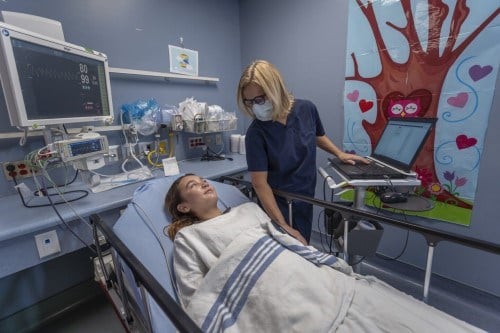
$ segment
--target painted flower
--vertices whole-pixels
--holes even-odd
[[[458,177],[457,178],[455,181],[455,185],[458,187],[465,185],[467,181],[467,178],[463,177],[462,178]]]
[[[418,176],[417,177],[421,182],[424,187],[428,185],[428,184],[432,182],[432,174],[428,169],[424,168],[419,168],[418,165],[415,169],[416,172]]]
[[[444,190],[443,186],[439,183],[432,183],[428,186],[428,190],[434,195],[437,195],[443,192]]]
[[[445,171],[443,175],[446,180],[451,181],[455,178],[455,172]]]

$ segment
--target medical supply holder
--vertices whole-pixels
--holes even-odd
[[[216,120],[205,120],[205,117],[202,115],[196,115],[193,120],[184,120],[184,130],[185,132],[198,134],[211,133],[227,131],[236,130],[237,126],[237,118]]]

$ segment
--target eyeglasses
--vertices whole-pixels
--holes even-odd
[[[243,99],[243,102],[246,106],[251,107],[255,104],[261,105],[265,103],[266,99],[266,95],[265,94],[254,97],[253,99]]]

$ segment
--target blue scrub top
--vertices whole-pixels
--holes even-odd
[[[268,171],[268,184],[273,188],[302,195],[314,196],[316,181],[316,137],[326,135],[316,107],[313,103],[307,100],[296,99],[287,120],[286,125],[272,121],[253,120],[247,131],[245,140],[248,171]]]

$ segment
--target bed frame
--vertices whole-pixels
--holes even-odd
[[[160,331],[152,323],[156,305],[170,323],[167,328],[162,328],[161,331],[196,332],[201,332],[200,328],[187,316],[177,301],[176,295],[169,290],[159,281],[158,274],[152,274],[151,269],[143,264],[144,258],[138,258],[129,247],[116,233],[109,221],[105,221],[99,215],[93,214],[90,219],[94,229],[94,233],[97,238],[98,230],[104,234],[112,249],[114,275],[106,271],[106,266],[103,259],[103,254],[99,252],[99,260],[104,271],[105,282],[102,284],[106,290],[116,290],[124,310],[123,320],[129,325],[141,326],[141,331],[152,332]],[[343,205],[295,194],[274,190],[275,194],[286,198],[289,203],[296,200],[310,203],[319,207],[325,208],[340,212],[346,220],[366,219],[386,224],[416,232],[424,236],[428,246],[428,252],[424,288],[423,300],[426,301],[429,288],[432,266],[432,259],[435,247],[442,241],[446,241],[500,255],[500,245],[452,233],[448,233],[438,230],[360,210]],[[215,186],[227,186],[238,185],[237,194],[242,188],[247,195],[251,190],[251,184],[243,180],[229,177],[223,177],[218,181],[232,185],[223,184]],[[138,289],[130,291],[131,285]],[[237,201],[242,199],[237,195]],[[130,204],[127,209],[131,209]]]

